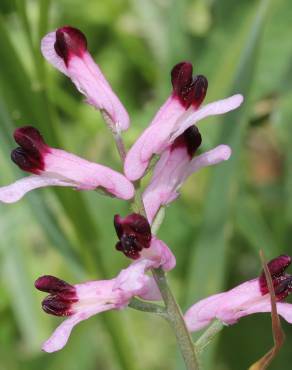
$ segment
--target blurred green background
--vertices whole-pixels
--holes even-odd
[[[168,243],[177,256],[177,268],[169,274],[171,284],[184,310],[198,299],[231,287],[245,280],[257,276],[260,270],[258,251],[262,247],[268,259],[285,252],[291,254],[292,224],[292,88],[292,53],[291,32],[292,6],[290,0],[264,1],[240,0],[99,0],[0,0],[0,7],[0,184],[5,185],[24,175],[8,158],[15,145],[11,140],[14,127],[31,124],[39,128],[51,146],[58,146],[95,161],[121,169],[111,137],[97,111],[82,102],[82,97],[68,80],[45,62],[39,52],[40,39],[48,31],[67,24],[80,28],[88,37],[89,49],[131,115],[132,125],[125,137],[128,148],[170,93],[169,71],[174,64],[182,60],[193,61],[196,72],[208,76],[209,88],[206,101],[217,100],[238,91],[245,95],[245,104],[241,109],[222,118],[216,117],[200,123],[204,151],[219,143],[230,144],[233,150],[232,160],[219,166],[203,170],[191,178],[184,186],[180,200],[170,206],[159,236]],[[94,192],[79,193],[69,189],[47,189],[33,192],[16,204],[0,206],[0,250],[1,272],[0,295],[0,370],[95,370],[149,370],[184,369],[170,329],[161,319],[129,309],[122,312],[105,313],[80,324],[74,331],[67,346],[60,353],[46,354],[40,351],[41,344],[61,320],[47,315],[39,308],[44,295],[33,288],[34,279],[43,274],[53,274],[72,283],[92,279],[112,277],[129,262],[113,248],[116,241],[112,220],[115,213],[126,215],[128,208],[123,201],[103,197]],[[268,313],[242,319],[238,324],[225,329],[204,356],[205,368],[211,370],[244,370],[272,346],[271,322]],[[282,323],[288,339],[271,369],[289,369],[292,362],[292,328],[286,323]]]

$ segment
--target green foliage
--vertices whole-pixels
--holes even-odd
[[[48,31],[64,24],[71,24],[83,30],[88,37],[90,50],[132,116],[132,128],[124,137],[129,147],[168,95],[170,88],[168,72],[174,63],[188,59],[195,64],[196,72],[207,75],[209,82],[208,101],[222,98],[233,92],[243,92],[246,102],[241,109],[220,119],[208,119],[200,125],[205,150],[217,143],[229,143],[234,154],[230,161],[217,167],[203,170],[185,184],[180,200],[169,208],[160,235],[175,252],[179,266],[170,274],[171,283],[184,308],[199,298],[231,287],[239,282],[257,275],[260,268],[258,249],[263,248],[268,258],[284,252],[291,254],[292,220],[292,107],[291,76],[292,44],[290,38],[292,8],[288,0],[271,1],[193,0],[174,1],[134,0],[81,1],[77,0],[6,0],[0,2],[0,184],[5,185],[22,175],[9,160],[9,152],[14,146],[10,136],[15,127],[31,123],[40,129],[51,146],[59,146],[95,161],[121,169],[110,135],[97,112],[85,104],[68,80],[45,63],[39,51],[40,38]],[[16,205],[0,205],[0,254],[1,272],[0,295],[0,370],[76,369],[143,370],[184,369],[176,357],[175,343],[166,324],[154,316],[129,311],[101,314],[75,329],[67,347],[57,354],[47,355],[40,352],[41,341],[48,337],[58,320],[47,316],[40,309],[41,294],[34,290],[33,281],[42,274],[54,274],[71,282],[115,276],[128,262],[113,249],[116,241],[112,222],[114,213],[126,214],[128,210],[123,201],[103,197],[94,192],[80,194],[69,189],[35,191]],[[271,347],[272,339],[268,314],[243,319],[235,326],[224,329],[217,343],[206,354],[206,368],[213,370],[245,369]],[[284,324],[287,340],[271,369],[288,369],[292,360],[290,348],[292,329]]]

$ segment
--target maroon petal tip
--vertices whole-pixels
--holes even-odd
[[[85,36],[79,29],[68,26],[63,26],[65,27],[59,28],[56,32],[56,40],[54,46],[56,52],[64,61],[67,66],[72,55],[79,56],[77,57],[82,57],[84,53],[87,49],[87,40]]]
[[[136,259],[140,257],[140,253],[143,248],[149,248],[151,241],[151,228],[146,218],[140,214],[134,213],[124,218],[120,217],[119,215],[115,215],[114,220],[114,224],[115,228],[119,241],[116,245],[116,249],[122,251],[128,258]]]
[[[192,159],[197,150],[200,146],[202,142],[202,138],[197,126],[194,125],[190,127],[179,136],[176,138],[171,147],[171,150],[175,150],[177,148],[184,147],[189,155],[190,159]]]
[[[40,174],[40,173],[44,168],[43,161],[37,160],[27,154],[22,148],[19,147],[11,151],[11,159],[14,163],[18,165],[19,168],[25,171],[30,172],[36,174]]]
[[[282,283],[286,278],[285,271],[291,263],[291,257],[287,255],[281,255],[277,257],[268,262],[267,266],[268,266],[273,281],[274,287],[275,287]],[[269,292],[266,279],[264,271],[262,271],[260,276],[259,279],[260,290],[262,294],[265,294]]]
[[[13,136],[16,142],[20,146],[12,151],[11,155],[11,159],[23,170],[37,174],[44,169],[44,157],[45,153],[49,152],[49,148],[45,142],[39,131],[35,128],[31,126],[26,126],[15,129]]]
[[[74,312],[72,308],[72,303],[63,299],[57,295],[49,295],[49,296],[45,298],[42,302],[42,307],[45,312],[56,316],[69,316],[73,314]]]
[[[173,89],[177,92],[178,92],[186,85],[192,82],[192,78],[193,68],[192,63],[187,61],[184,61],[177,64],[172,68],[171,73],[171,83],[172,81]]]
[[[63,293],[63,292],[75,294],[76,290],[75,287],[60,279],[56,277],[49,275],[45,275],[40,277],[35,281],[35,286],[38,290],[49,293],[54,294]]]
[[[198,108],[201,104],[205,98],[207,92],[208,86],[208,81],[206,77],[202,75],[197,75],[194,80],[193,84],[194,88],[194,93],[193,97],[192,104],[196,108]]]
[[[282,279],[279,282],[276,286],[274,290],[275,290],[275,293],[277,301],[280,301],[287,297],[292,291],[292,276],[290,275]]]
[[[197,109],[205,98],[208,86],[208,82],[206,78],[202,75],[192,76],[193,70],[192,64],[186,61],[177,64],[173,68],[171,72],[171,79],[173,87],[173,91],[174,95],[178,98],[181,104],[187,109],[192,105]]]

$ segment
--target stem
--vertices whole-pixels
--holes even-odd
[[[161,207],[157,213],[155,217],[151,227],[152,233],[154,235],[156,235],[164,219],[165,215],[165,207]]]
[[[157,269],[152,269],[153,275],[159,288],[166,307],[166,311],[169,317],[169,321],[175,332],[176,336],[187,370],[199,370],[199,364],[196,355],[191,336],[187,329],[182,313],[169,287],[164,271],[160,268]]]
[[[114,138],[118,152],[122,161],[122,163],[124,162],[126,155],[126,151],[124,143],[120,133],[113,133]]]
[[[167,313],[165,308],[159,305],[153,303],[142,301],[134,297],[135,298],[132,298],[128,306],[134,309],[145,312],[154,313],[165,318],[166,319],[168,319]]]
[[[123,164],[126,156],[126,152],[124,143],[121,135],[120,132],[117,131],[117,128],[115,124],[112,120],[111,118],[105,110],[102,110],[100,111],[103,118],[107,124],[111,131],[113,135],[119,155],[121,159],[121,160]]]
[[[147,218],[145,209],[143,201],[141,188],[140,181],[141,180],[139,180],[134,183],[135,189],[135,194],[131,207],[133,211],[142,215]]]
[[[221,321],[216,319],[213,322],[195,343],[195,350],[197,354],[197,355],[201,353],[202,353],[206,346],[210,344],[210,343],[219,332],[223,329],[224,325]]]

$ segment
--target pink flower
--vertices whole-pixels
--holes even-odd
[[[156,240],[149,249],[153,249],[150,258],[142,257],[131,264],[125,269],[121,271],[117,277],[110,280],[95,281],[91,281],[81,284],[71,285],[53,276],[41,276],[35,283],[36,288],[50,294],[42,301],[42,306],[45,312],[58,316],[68,316],[68,318],[57,328],[49,339],[43,344],[42,349],[47,352],[52,352],[57,351],[63,348],[68,340],[72,330],[76,324],[91,317],[101,312],[115,309],[118,310],[126,307],[129,303],[132,297],[137,296],[147,300],[161,300],[160,293],[154,279],[145,273],[151,268],[160,266],[165,269],[171,268],[170,262],[165,260],[165,256],[171,256],[172,262],[176,260],[165,244]]]
[[[107,167],[94,163],[90,162],[75,155],[62,150],[49,147],[44,141],[38,130],[30,126],[26,126],[21,128],[16,129],[14,133],[14,139],[20,147],[13,150],[11,156],[12,160],[23,170],[32,173],[33,175],[21,179],[10,185],[6,186],[0,188],[0,201],[7,203],[16,202],[31,190],[42,187],[51,186],[67,186],[72,187],[78,190],[94,190],[99,188],[114,196],[123,199],[129,199],[133,197],[134,193],[134,188],[131,182],[123,175]]]
[[[157,212],[162,205],[166,205],[175,200],[179,195],[178,190],[186,179],[193,173],[204,167],[216,164],[229,158],[231,154],[231,150],[229,146],[225,145],[221,145],[196,157],[195,154],[202,141],[198,128],[195,126],[191,126],[182,134],[174,140],[174,141],[162,154],[154,169],[151,181],[143,193],[143,201],[147,216],[148,222],[152,222]]]
[[[269,295],[266,279],[263,271],[260,277],[246,282],[226,292],[217,294],[204,299],[193,305],[186,313],[184,317],[189,331],[196,331],[201,329],[210,324],[212,320],[217,318],[228,325],[236,323],[240,318],[251,314],[263,312],[271,312],[270,293]],[[292,323],[292,304],[282,302],[292,291],[292,276],[284,272],[291,262],[291,258],[285,254],[274,259],[267,264],[272,277],[277,303],[277,311],[287,322]]]
[[[171,73],[173,91],[171,95],[157,113],[149,127],[145,130],[129,151],[126,158],[124,168],[125,173],[128,178],[133,181],[142,177],[149,164],[151,159],[154,154],[160,155],[173,144],[175,140],[189,128],[195,124],[200,120],[209,116],[226,113],[239,107],[243,101],[243,97],[238,94],[225,99],[208,104],[202,108],[198,109],[206,94],[208,84],[207,80],[204,76],[198,75],[192,78],[192,65],[188,62],[182,62],[175,66]]]
[[[45,58],[56,68],[70,78],[80,92],[86,96],[87,102],[99,110],[104,111],[109,118],[108,123],[113,131],[118,132],[129,129],[129,117],[127,112],[122,104],[111,88],[109,84],[87,50],[87,41],[85,36],[80,30],[68,26],[64,26],[46,35],[43,39],[41,45],[41,50]]]

